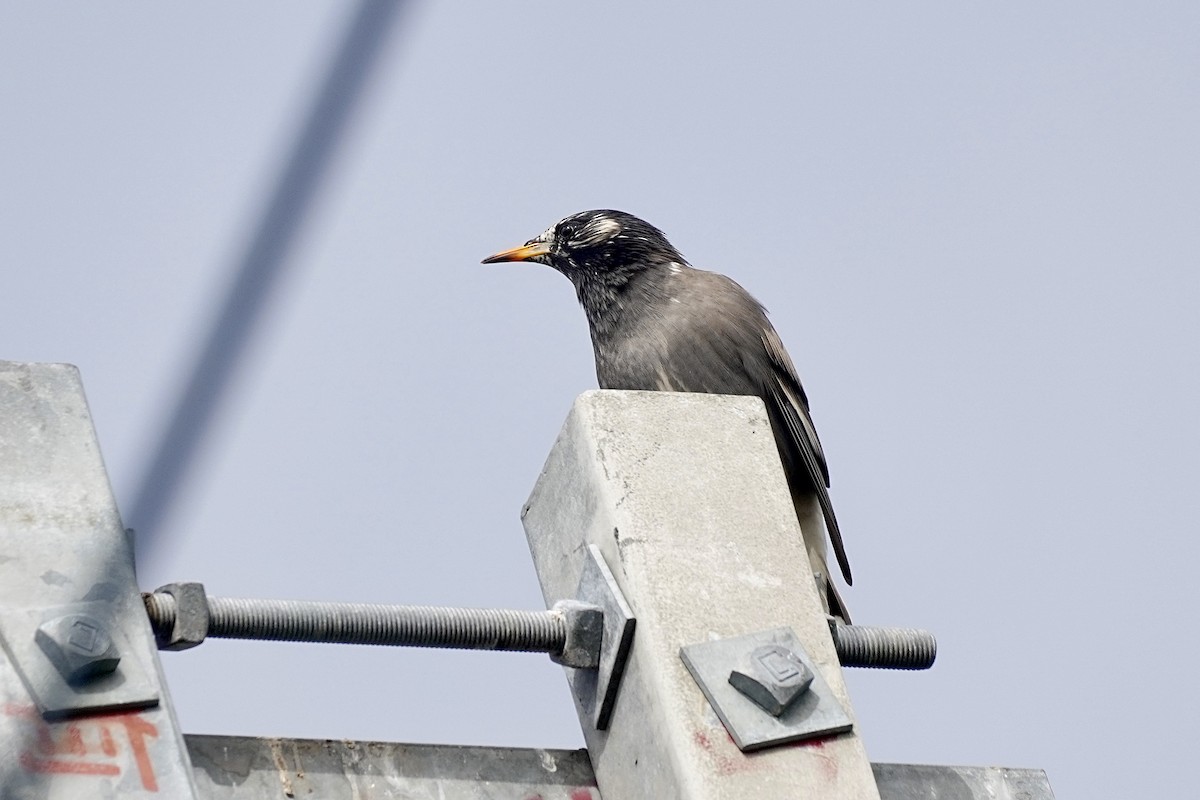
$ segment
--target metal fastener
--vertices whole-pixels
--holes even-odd
[[[100,620],[86,614],[69,614],[52,619],[40,625],[35,634],[35,641],[69,684],[78,685],[113,672],[120,662],[120,656],[106,627]]]
[[[593,669],[599,666],[604,629],[604,613],[599,607],[573,600],[563,600],[554,604],[551,613],[561,615],[566,621],[564,643],[561,650],[550,654],[552,660],[564,666],[579,668]]]
[[[751,653],[747,663],[740,668],[732,670],[729,676],[729,683],[773,716],[779,717],[794,701],[808,690],[814,679],[813,673],[792,650],[781,645],[774,644],[757,647]]]
[[[143,593],[143,600],[160,650],[177,651],[192,648],[202,643],[209,633],[210,617],[207,595],[202,584],[194,582],[179,582],[160,587],[153,593]]]
[[[845,667],[868,667],[904,670],[927,670],[935,663],[937,652],[937,643],[932,633],[921,629],[901,628],[889,628],[842,624],[836,620],[830,619],[830,629],[841,664]]]

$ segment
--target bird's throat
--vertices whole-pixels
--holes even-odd
[[[598,334],[603,338],[619,327],[625,316],[626,303],[622,302],[623,295],[629,288],[628,278],[610,273],[597,274],[581,270],[568,276],[575,287],[578,300],[585,313],[594,339]]]

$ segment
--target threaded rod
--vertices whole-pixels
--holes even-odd
[[[208,637],[304,642],[478,649],[560,653],[567,637],[566,619],[556,612],[458,608],[208,597]],[[143,597],[153,628],[170,630],[176,615],[176,598],[164,593],[148,593]]]
[[[558,611],[529,611],[279,600],[207,597],[207,632],[192,640],[193,645],[208,637],[322,643],[358,644],[561,653],[568,637],[568,622]],[[932,634],[925,630],[833,624],[831,630],[841,666],[915,670],[928,669],[936,659],[936,642]],[[177,598],[161,591],[142,595],[149,619],[159,639],[168,639],[177,617]]]
[[[936,640],[930,632],[918,629],[878,627],[834,624],[831,629],[839,659],[844,667],[866,667],[907,670],[920,670],[930,668],[936,659]]]

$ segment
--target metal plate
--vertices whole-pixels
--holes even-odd
[[[595,545],[589,545],[576,597],[579,601],[600,607],[604,616],[604,628],[598,669],[567,669],[568,682],[581,709],[590,709],[591,718],[598,731],[607,729],[633,638],[635,619],[601,553]]]
[[[679,655],[739,748],[745,751],[848,731],[852,726],[852,721],[790,628],[785,627],[736,637],[689,645],[682,648]],[[773,716],[729,684],[730,672],[741,667],[755,649],[767,645],[781,645],[793,651],[815,676],[810,688],[778,717]]]
[[[145,663],[145,658],[119,621],[122,615],[111,601],[77,603],[41,609],[0,608],[0,632],[11,662],[17,669],[29,693],[46,720],[54,720],[89,711],[101,710],[110,712],[155,706],[160,700],[156,681]],[[35,640],[35,633],[43,622],[58,617],[82,613],[103,622],[121,658],[115,672],[76,686],[70,685]]]

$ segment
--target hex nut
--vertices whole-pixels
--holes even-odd
[[[602,609],[597,606],[572,600],[561,600],[554,604],[552,612],[562,616],[566,624],[566,635],[562,651],[550,654],[551,660],[564,666],[586,669],[594,669],[598,666],[604,630],[604,615]]]
[[[167,595],[173,600],[174,609],[169,628],[155,626],[155,634],[159,650],[178,651],[192,648],[202,643],[207,637],[211,621],[206,591],[202,583],[194,582],[179,582],[164,585],[155,590],[155,595]]]
[[[114,643],[104,624],[94,617],[83,614],[68,614],[44,622],[37,630],[35,637],[36,642],[67,682],[73,685],[83,684],[95,678],[112,673],[120,663],[120,656]]]

